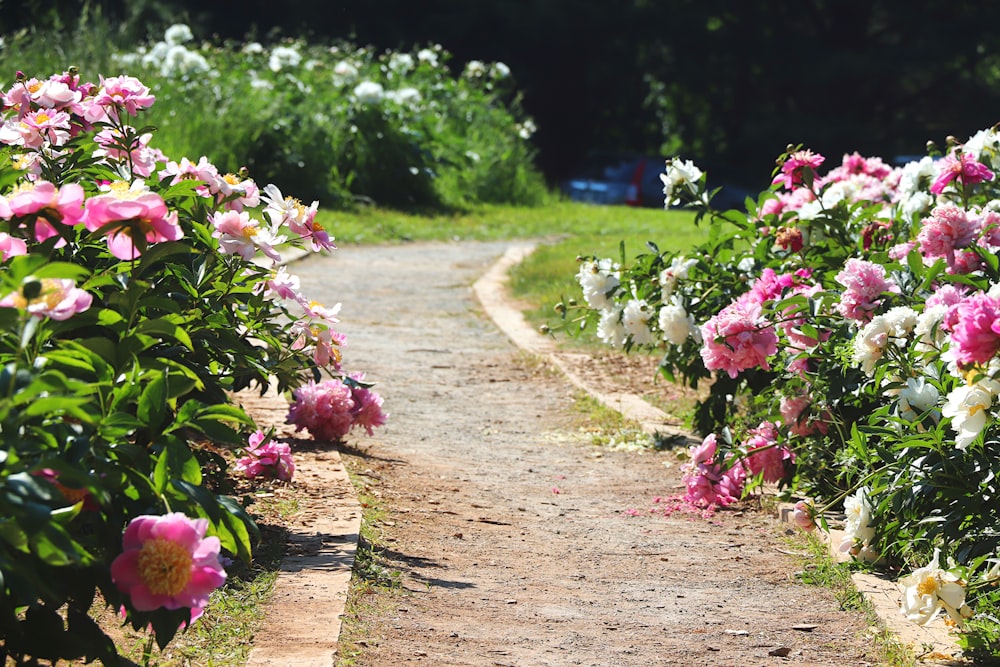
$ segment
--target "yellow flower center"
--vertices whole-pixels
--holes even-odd
[[[936,577],[928,577],[917,586],[917,591],[919,595],[935,595],[938,589],[938,583]]]
[[[185,547],[173,541],[162,539],[152,539],[143,543],[138,559],[137,570],[142,580],[152,594],[174,596],[180,594],[185,588],[190,580],[193,561],[191,555]]]
[[[43,123],[47,122],[52,119],[48,114],[43,112],[38,112],[35,117],[36,123]]]
[[[27,85],[27,89],[28,89],[30,93],[35,93],[42,88],[43,83],[41,81],[37,81]]]
[[[12,156],[13,168],[23,172],[31,166],[32,161],[30,156],[26,154]],[[16,190],[18,186],[15,186],[15,192]]]
[[[120,200],[131,200],[136,199],[144,193],[142,189],[137,189],[133,190],[130,182],[120,180],[112,182],[108,186],[108,192]]]
[[[231,185],[239,185],[241,181],[237,175],[230,173],[228,173],[223,176],[223,180],[227,183]]]

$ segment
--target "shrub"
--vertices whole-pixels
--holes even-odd
[[[116,649],[87,613],[98,595],[137,629],[150,627],[161,648],[201,613],[209,592],[225,580],[219,554],[250,560],[257,529],[241,505],[214,484],[227,462],[204,442],[237,448],[256,425],[231,399],[232,392],[247,388],[292,390],[322,373],[342,377],[335,308],[325,308],[303,297],[294,278],[276,264],[288,249],[326,250],[333,247],[327,232],[314,223],[316,208],[284,196],[271,184],[261,191],[247,173],[220,173],[208,159],[173,161],[154,146],[152,129],[134,124],[156,97],[134,76],[110,76],[88,84],[73,70],[42,80],[22,75],[3,93],[0,138],[0,433],[0,625],[4,657],[58,660],[81,657],[117,663]]]
[[[726,505],[741,474],[753,481],[751,436],[767,422],[778,426],[771,447],[787,448],[794,463],[780,482],[813,497],[813,516],[843,504],[847,513],[845,551],[894,570],[923,566],[907,579],[906,609],[913,619],[924,623],[944,609],[959,623],[973,611],[965,605],[965,591],[995,583],[996,568],[987,568],[1000,547],[998,400],[1000,393],[1000,332],[998,328],[1000,267],[1000,190],[994,172],[1000,165],[1000,139],[994,130],[984,130],[963,143],[949,143],[947,150],[897,168],[853,153],[823,174],[824,157],[798,147],[780,156],[771,187],[741,210],[715,211],[704,187],[705,175],[691,161],[669,160],[663,177],[666,203],[690,205],[711,222],[711,240],[683,256],[655,247],[632,260],[585,257],[578,274],[586,305],[565,315],[598,322],[597,335],[615,348],[657,347],[663,351],[662,372],[692,382],[709,377],[713,383],[694,420],[712,454],[688,465],[689,498]]]

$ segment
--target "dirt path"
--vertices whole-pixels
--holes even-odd
[[[325,303],[344,302],[342,330],[350,336],[345,359],[350,370],[366,370],[385,399],[391,424],[342,455],[351,468],[363,472],[371,491],[380,496],[390,515],[383,525],[389,568],[401,572],[404,593],[372,593],[360,621],[370,632],[355,648],[357,665],[735,665],[869,665],[867,631],[858,616],[841,611],[825,591],[794,583],[795,560],[780,552],[789,548],[773,520],[750,511],[726,511],[708,520],[681,512],[670,513],[656,499],[680,492],[679,474],[672,454],[603,450],[592,446],[572,408],[575,391],[564,379],[526,358],[479,312],[470,286],[506,248],[502,244],[458,243],[355,248],[296,264],[304,292]]]

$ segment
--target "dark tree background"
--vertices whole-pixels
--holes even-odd
[[[961,139],[1000,120],[1000,3],[962,0],[507,0],[123,0],[64,1],[57,11],[48,3],[0,0],[0,30],[44,24],[60,16],[68,25],[83,4],[134,27],[137,36],[176,21],[188,21],[197,36],[241,38],[251,33],[260,41],[291,35],[316,40],[345,38],[387,49],[420,47],[437,42],[453,54],[456,69],[471,59],[506,62],[524,94],[523,107],[538,123],[539,166],[553,181],[568,174],[593,150],[680,154],[707,163],[729,165],[735,173],[765,174],[788,143],[802,143],[833,158],[855,150],[872,155],[923,154],[928,139],[942,144],[949,134]]]

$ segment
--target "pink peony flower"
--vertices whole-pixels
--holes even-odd
[[[24,240],[16,237],[13,237],[6,233],[0,233],[0,261],[5,261],[11,257],[27,254],[27,247]]]
[[[25,297],[21,291],[9,294],[0,300],[0,307],[11,307],[20,309],[35,317],[47,317],[59,321],[66,320],[78,313],[87,310],[92,302],[92,295],[86,291],[76,287],[74,281],[70,279],[42,279],[39,292],[29,299]]]
[[[826,419],[830,417],[827,411],[823,410],[819,418],[806,416],[813,400],[805,394],[791,397],[785,396],[781,398],[779,409],[783,420],[791,434],[801,436],[808,436],[818,432],[825,435],[829,428]]]
[[[735,465],[727,469],[714,461],[717,443],[716,436],[710,433],[701,444],[688,449],[689,461],[681,466],[682,478],[686,486],[685,502],[701,507],[726,506],[736,501],[741,497],[746,475],[742,466]]]
[[[284,481],[290,481],[295,471],[295,466],[291,455],[290,446],[286,443],[281,443],[267,439],[263,431],[258,430],[248,438],[248,446],[245,450],[246,455],[236,462],[235,470],[244,474],[247,478],[254,479],[258,477],[272,478]]]
[[[1000,350],[1000,299],[981,292],[965,298],[951,308],[945,317],[945,324],[950,333],[951,349],[957,362],[961,364],[987,364]]]
[[[757,428],[749,430],[749,437],[743,444],[743,448],[747,452],[745,463],[751,474],[756,475],[762,474],[763,481],[776,484],[787,476],[787,465],[794,462],[794,455],[787,447],[777,445],[778,433],[776,427],[773,423],[764,421]]]
[[[123,535],[123,552],[111,563],[111,577],[118,589],[129,596],[134,609],[141,612],[164,608],[171,610],[185,608],[200,612],[208,603],[210,593],[225,582],[226,574],[219,561],[220,542],[217,537],[204,537],[209,523],[206,519],[193,520],[180,513],[171,513],[161,516],[143,515],[130,521]]]
[[[994,179],[994,173],[985,165],[978,162],[971,154],[961,153],[957,155],[951,154],[942,158],[939,164],[940,172],[930,187],[930,192],[940,196],[949,183],[956,180],[965,185],[970,185]]]
[[[319,384],[311,381],[293,391],[293,400],[287,418],[287,422],[296,426],[296,432],[305,429],[317,440],[338,441],[347,435],[353,423],[354,402],[351,389],[340,380],[327,380]]]
[[[311,381],[293,391],[293,401],[287,417],[287,422],[296,426],[296,432],[305,429],[317,440],[338,441],[345,437],[355,425],[363,427],[370,436],[372,429],[385,423],[386,415],[382,410],[382,397],[368,388],[346,383],[338,378],[318,383]],[[363,379],[363,374],[355,374],[350,377],[357,383]]]
[[[885,269],[881,265],[855,258],[847,259],[844,269],[835,276],[835,281],[845,288],[837,309],[845,318],[866,323],[881,302],[882,295],[886,292],[898,293],[899,289],[892,280],[887,278]]]
[[[84,202],[85,194],[83,188],[77,184],[67,184],[59,188],[47,181],[37,181],[20,185],[7,200],[11,216],[25,218],[34,217],[34,238],[40,242],[59,234],[52,222],[57,221],[65,225],[73,226],[82,222],[84,215]],[[59,240],[57,247],[65,246],[65,240]]]
[[[773,185],[780,184],[790,191],[804,184],[804,173],[807,169],[813,171],[821,165],[825,159],[822,155],[812,153],[810,150],[801,150],[790,154],[781,167],[781,171],[772,181]]]
[[[247,260],[251,260],[256,254],[257,248],[253,240],[259,229],[259,222],[249,217],[247,212],[225,211],[212,214],[212,223],[214,227],[213,237],[219,239],[220,250],[224,254],[236,254]]]
[[[801,529],[807,531],[812,531],[816,529],[815,516],[815,507],[806,501],[799,501],[794,505],[793,516],[793,522]]]
[[[917,236],[921,254],[931,260],[945,258],[950,268],[955,265],[955,250],[969,247],[975,240],[980,232],[979,219],[968,216],[964,210],[954,206],[947,205],[934,208],[929,217],[922,220],[922,227]]]
[[[176,212],[169,211],[161,196],[146,189],[142,181],[138,180],[131,184],[119,180],[106,187],[106,192],[86,200],[84,224],[92,232],[101,231],[107,234],[107,242],[110,252],[119,259],[131,260],[140,256],[141,252],[135,241],[136,236],[143,238],[147,244],[180,239],[183,235]]]
[[[101,148],[95,152],[95,157],[104,157],[121,163],[127,166],[133,176],[145,178],[152,174],[156,166],[158,153],[149,147],[149,142],[152,138],[152,134],[148,133],[129,139],[129,145],[125,146],[125,138],[122,132],[116,129],[106,128],[95,135],[95,141]]]
[[[155,96],[150,93],[149,88],[133,77],[124,75],[115,77],[101,78],[101,85],[84,111],[84,117],[89,123],[104,121],[110,118],[116,120],[120,119],[119,110],[124,110],[129,116],[136,116],[138,111],[149,108],[155,101]]]
[[[704,343],[700,353],[708,370],[725,370],[733,379],[743,370],[758,367],[769,370],[767,358],[777,352],[778,337],[771,323],[763,316],[761,305],[749,299],[741,298],[726,307],[702,326],[701,331]]]
[[[351,389],[355,406],[353,410],[353,425],[363,427],[369,436],[373,435],[373,428],[385,425],[388,416],[382,409],[383,399],[378,393],[368,387],[357,385],[353,385]],[[357,382],[363,382],[365,376],[364,373],[354,373],[349,376]]]

